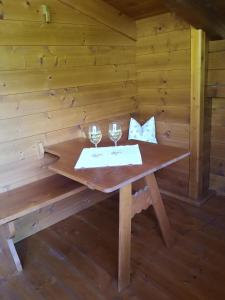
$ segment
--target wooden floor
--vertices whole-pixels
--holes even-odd
[[[18,300],[22,299],[33,300],[39,299],[49,300],[65,299],[82,300],[118,300],[123,299],[136,300],[140,299],[149,300],[196,300],[225,300],[225,198],[219,197],[213,197],[203,208],[195,208],[170,199],[165,199],[166,208],[177,239],[170,250],[164,248],[152,210],[150,209],[135,217],[132,226],[132,278],[130,287],[120,294],[117,291],[116,273],[117,269],[118,203],[116,199],[109,199],[91,208],[21,242],[17,246],[25,268],[23,274],[0,280],[0,300]]]

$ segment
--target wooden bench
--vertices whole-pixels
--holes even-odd
[[[52,176],[5,193],[0,194],[0,278],[5,277],[17,271],[22,271],[22,265],[18,256],[13,240],[15,233],[15,222],[21,219],[34,212],[43,210],[47,207],[57,206],[59,202],[68,201],[72,203],[72,208],[66,215],[59,216],[60,212],[59,209],[55,215],[54,211],[50,212],[50,218],[54,218],[50,223],[39,230],[64,219],[69,216],[93,205],[98,202],[106,198],[105,194],[87,189],[87,187],[64,177],[59,175],[54,175]],[[62,202],[60,209],[62,208],[63,204]]]
[[[86,186],[82,185],[60,175],[54,175],[52,176],[10,191],[0,194],[0,278],[21,270],[22,270],[22,265],[18,256],[14,243],[41,230],[101,201],[110,196],[101,192],[89,190]],[[127,138],[127,132],[130,118],[130,114],[126,114],[109,120],[103,120],[98,122],[103,132],[103,138],[107,138],[108,125],[110,121],[115,120],[119,121],[122,126],[123,132],[123,138]],[[87,134],[88,124],[84,124],[78,129]],[[35,222],[35,213],[39,213],[38,228],[34,228]],[[26,230],[17,237],[18,231],[22,230]],[[43,214],[48,216],[43,220]]]

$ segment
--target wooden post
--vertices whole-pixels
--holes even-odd
[[[130,270],[131,248],[131,221],[132,215],[131,217],[132,207],[132,188],[130,183],[124,187],[120,189],[119,218],[119,247],[118,278],[118,290],[121,291],[127,286],[129,285],[130,281]]]
[[[204,127],[204,92],[205,88],[206,52],[206,35],[202,30],[198,30],[192,27],[191,30],[191,97],[190,120],[190,150],[191,154],[190,161],[190,169],[189,192],[189,197],[196,200],[200,200],[203,193],[203,149]]]

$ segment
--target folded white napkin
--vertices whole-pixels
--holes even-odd
[[[114,166],[137,165],[142,165],[142,159],[139,147],[139,145],[128,145],[126,146],[109,147],[87,148],[83,149],[79,158],[74,168],[76,169],[87,168],[92,168],[105,167]]]

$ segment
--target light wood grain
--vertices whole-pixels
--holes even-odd
[[[190,133],[190,90],[191,82],[190,63],[191,57],[190,53],[191,47],[191,41],[190,26],[183,21],[178,19],[175,15],[168,13],[137,21],[137,90],[139,106],[139,118],[143,123],[154,115],[156,119],[156,129],[158,142],[162,144],[180,147],[189,149],[190,143],[189,137]],[[172,166],[157,173],[157,178],[160,188],[171,192],[188,197],[189,173],[189,160],[184,161],[186,162]]]
[[[137,34],[138,38],[151,35],[155,36],[159,34],[170,32],[177,30],[189,29],[189,25],[186,22],[179,18],[174,14],[168,13],[165,14],[163,14],[151,17],[152,18],[147,18],[140,20],[137,21]]]
[[[46,24],[42,22],[35,22],[19,21],[15,20],[11,21],[5,20],[3,25],[1,22],[0,27],[0,32],[2,37],[0,45],[29,45],[31,46],[36,44],[41,45],[85,45],[111,45],[115,44],[120,45],[133,45],[134,41],[117,32],[114,31],[101,24],[96,26],[96,25],[91,26],[85,25],[75,25],[67,23],[62,24],[54,23]],[[22,30],[23,35],[19,34]],[[9,34],[4,34],[5,32],[9,32]]]
[[[191,31],[192,40],[191,61],[191,100],[190,139],[190,148],[191,152],[190,163],[190,177],[189,194],[193,199],[198,199],[202,196],[203,192],[203,162],[202,158],[204,133],[204,95],[206,60],[206,43],[207,43],[205,35],[203,31],[192,28]]]
[[[180,50],[182,51],[177,51],[161,53],[153,54],[148,54],[137,56],[137,66],[138,70],[142,71],[150,69],[153,70],[162,70],[185,69],[185,70],[189,68],[190,58],[190,51],[188,50]]]
[[[7,119],[22,116],[64,109],[79,107],[97,103],[114,101],[120,99],[125,98],[134,97],[136,90],[136,82],[131,80],[129,81],[113,82],[96,84],[92,85],[78,86],[73,88],[53,89],[44,91],[30,92],[11,95],[0,96],[0,119]]]
[[[118,288],[120,292],[129,284],[130,280],[130,269],[131,247],[131,222],[132,216],[131,218],[132,205],[131,184],[128,185],[120,189],[119,202],[120,200],[119,209],[119,239],[118,262]]]
[[[117,82],[135,79],[135,65],[125,65],[113,66],[107,65],[105,66],[88,66],[84,69],[83,67],[75,67],[69,70],[33,70],[17,71],[13,72],[9,71],[3,72],[0,73],[0,79],[3,83],[0,89],[0,95],[5,95],[26,92],[46,90],[50,89],[65,88],[87,85],[113,82]],[[16,78],[20,78],[24,85],[19,84]]]
[[[136,38],[136,32],[135,23],[132,19],[125,15],[122,15],[118,10],[101,0],[87,0],[85,1],[79,0],[75,2],[72,0],[63,0],[64,4],[67,4],[71,9],[75,8],[83,13],[108,26],[114,30],[116,30],[121,33],[135,40]]]
[[[190,91],[188,87],[186,88],[161,88],[157,89],[147,88],[149,87],[143,88],[139,87],[138,96],[138,100],[143,104],[161,105],[172,106],[180,106],[178,105],[184,106],[182,105],[189,106],[190,104]]]
[[[0,51],[1,55],[0,60],[1,64],[0,67],[0,71],[31,70],[43,70],[48,69],[59,70],[65,70],[81,66],[92,66],[116,64],[133,64],[135,56],[134,46],[109,46],[105,45],[99,46],[96,45],[84,46],[77,45],[73,46],[59,46],[0,46]]]
[[[0,9],[3,19],[0,25],[1,38],[0,45],[0,141],[0,163],[1,167],[0,176],[0,193],[51,175],[46,169],[48,163],[43,157],[42,149],[44,145],[52,144],[74,138],[84,136],[84,132],[80,128],[90,122],[118,116],[135,111],[137,106],[135,97],[136,92],[135,44],[134,37],[128,37],[135,33],[135,22],[125,16],[117,15],[118,11],[101,1],[75,1],[69,1],[47,0],[45,4],[49,6],[52,21],[47,25],[44,21],[41,9],[42,2],[38,0],[26,2],[9,0],[0,4]]]
[[[137,43],[137,56],[142,55],[148,54],[152,53],[153,54],[170,52],[190,49],[190,29],[186,29],[181,31],[179,30],[169,32],[150,36],[146,36],[138,38]],[[145,30],[144,32],[143,28],[141,32],[145,33]]]

